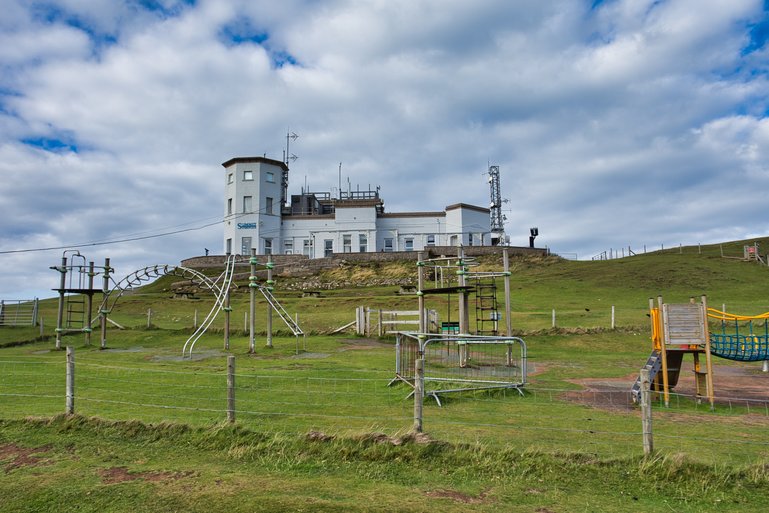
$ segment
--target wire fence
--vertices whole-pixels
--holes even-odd
[[[412,430],[415,421],[412,388],[402,383],[392,385],[387,373],[351,372],[344,378],[317,370],[234,372],[234,409],[228,401],[227,365],[193,369],[175,369],[163,364],[149,363],[140,366],[110,365],[96,359],[86,358],[77,361],[73,384],[74,413],[114,420],[138,420],[146,423],[177,422],[201,427],[231,420],[255,430],[295,434],[318,432],[330,436],[355,436],[375,434],[395,443]],[[522,394],[514,389],[467,392],[441,397],[442,407],[426,396],[422,412],[423,428],[430,438],[454,443],[471,444],[502,450],[585,453],[599,457],[622,457],[642,454],[642,429],[639,411],[633,407],[629,390],[572,390],[541,387],[531,383]],[[769,401],[718,397],[716,413],[687,395],[673,394],[670,409],[657,404],[654,409],[655,448],[664,453],[684,453],[703,461],[745,463],[769,460]],[[0,417],[51,416],[66,412],[66,363],[63,355],[55,354],[56,360],[21,357],[0,360]]]

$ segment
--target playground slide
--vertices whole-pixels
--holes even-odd
[[[676,386],[680,375],[680,369],[683,358],[683,353],[679,352],[668,352],[667,357],[667,363],[668,385],[671,389]],[[662,370],[662,358],[659,351],[653,350],[644,366],[650,370],[650,379],[652,382],[652,390],[662,391],[661,379],[658,387],[655,387],[655,379]],[[632,401],[636,403],[640,400],[641,380],[639,376],[631,389]]]

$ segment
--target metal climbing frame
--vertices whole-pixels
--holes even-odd
[[[504,317],[506,336],[512,336],[510,277],[508,249],[503,249],[503,271],[495,272],[469,272],[469,267],[477,265],[474,259],[465,257],[463,248],[459,246],[456,260],[445,257],[423,260],[423,252],[418,252],[418,309],[420,313],[419,332],[428,332],[428,321],[425,317],[425,296],[432,294],[458,294],[458,332],[462,334],[469,333],[470,320],[469,316],[468,295],[474,290],[476,297],[476,335],[497,336],[499,332],[499,322]],[[498,309],[496,278],[504,278],[504,316]],[[441,287],[425,288],[426,281],[425,268],[433,268],[437,285],[439,272]],[[453,269],[456,276],[456,286],[444,286],[444,271],[448,269]],[[467,285],[468,278],[477,280],[474,287]]]
[[[56,290],[59,295],[57,315],[56,340],[56,348],[60,349],[63,335],[80,332],[85,334],[85,342],[88,346],[91,343],[93,296],[97,291],[106,294],[106,286],[102,289],[94,289],[94,279],[99,273],[104,275],[104,284],[108,283],[111,270],[108,257],[103,267],[96,267],[93,262],[87,262],[85,256],[76,251],[70,250],[65,250],[62,255],[61,265],[50,267],[60,273],[60,285]],[[106,328],[106,316],[102,315],[102,333]]]
[[[433,334],[399,333],[396,342],[396,375],[391,383],[401,381],[413,386],[415,375],[415,360],[420,357],[424,358],[424,395],[433,397],[440,406],[440,395],[469,391],[497,389],[516,389],[520,394],[527,381],[527,348],[524,340],[518,337],[457,336],[450,335],[440,336]]]

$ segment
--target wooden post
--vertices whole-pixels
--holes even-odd
[[[95,266],[93,261],[89,262],[88,275],[88,291],[86,294],[85,317],[83,324],[83,328],[85,332],[85,345],[90,346],[91,344],[91,337],[92,333],[91,324],[93,304],[93,288],[95,272]]]
[[[552,328],[555,328],[556,326],[556,310],[554,309],[552,309]]]
[[[147,313],[147,327],[148,329],[151,328],[151,324],[152,312],[151,308],[148,308]]]
[[[193,328],[196,329],[197,329],[198,325],[198,313],[197,309],[194,310],[193,323]]]
[[[701,306],[703,319],[704,329],[706,365],[707,377],[706,375],[707,390],[711,411],[715,410],[714,403],[714,395],[713,374],[711,348],[707,311],[707,299],[706,295],[701,295]]]
[[[235,422],[235,356],[230,354],[227,358],[227,420],[230,424]]]
[[[424,389],[424,358],[418,358],[415,362],[415,377],[414,400],[414,424],[413,431],[417,433],[423,433],[423,411]]]
[[[61,345],[63,330],[63,318],[66,282],[67,266],[67,257],[62,257],[61,267],[58,269],[60,273],[60,280],[59,297],[57,313],[56,338],[55,346],[57,350],[61,349]]]
[[[273,310],[272,306],[268,304],[267,313],[267,335],[266,348],[273,348]],[[267,269],[267,278],[266,285],[268,291],[272,292],[273,288],[273,265],[272,256],[268,254]]]
[[[66,346],[66,391],[65,395],[66,397],[65,412],[68,416],[74,414],[74,403],[75,399],[74,390],[75,367],[74,354],[74,348],[70,346]]]
[[[509,259],[508,248],[503,248],[503,260],[504,282],[505,306],[506,334],[510,338],[512,335],[511,305],[511,291],[510,278],[511,274],[509,268]]]
[[[107,325],[109,290],[110,283],[109,279],[111,270],[110,265],[110,258],[105,258],[103,274],[102,293],[103,293],[102,306],[100,310],[100,345],[101,349],[106,349],[107,335]]]
[[[418,329],[420,333],[426,333],[428,324],[425,314],[425,302],[423,288],[424,290],[424,270],[423,253],[419,251],[417,255],[418,263],[417,261],[418,273],[418,288],[417,293],[418,299],[419,321]]]
[[[230,297],[230,293],[229,289],[225,292],[224,307],[225,318],[224,321],[224,349],[229,351],[230,339],[230,324],[231,316]]]
[[[253,354],[255,350],[255,297],[257,285],[256,268],[257,259],[256,258],[256,248],[252,248],[252,253],[249,261],[250,265],[249,288],[250,305],[249,306],[249,353]]]
[[[613,304],[611,307],[611,328],[612,330],[615,329],[615,307]]]
[[[665,407],[669,407],[669,388],[668,375],[667,354],[667,350],[666,346],[667,342],[665,332],[665,327],[667,323],[665,310],[662,296],[658,296],[657,300],[658,302],[659,314],[661,319],[661,323],[659,331],[660,339],[660,352],[662,360],[661,370],[662,374],[663,392]]]
[[[459,269],[457,270],[458,278],[458,284],[460,288],[458,295],[459,323],[459,332],[462,334],[469,334],[469,319],[468,294],[465,288],[466,284],[466,268],[464,260],[464,252],[461,246],[458,249],[458,265]]]
[[[645,456],[649,456],[653,451],[652,411],[650,384],[650,372],[648,368],[644,368],[640,370],[641,384],[641,399],[642,421],[643,447]]]
[[[378,309],[378,337],[382,337],[384,333],[383,326],[383,313],[382,309]]]

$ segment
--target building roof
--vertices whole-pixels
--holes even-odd
[[[490,213],[490,209],[463,203],[457,203],[448,206],[444,209],[447,211],[458,209],[464,209],[473,210],[484,213],[488,214]]]
[[[227,161],[222,164],[223,167],[227,168],[235,164],[244,163],[262,163],[269,164],[274,166],[281,167],[283,170],[288,171],[288,166],[284,162],[264,157],[236,157]]]

